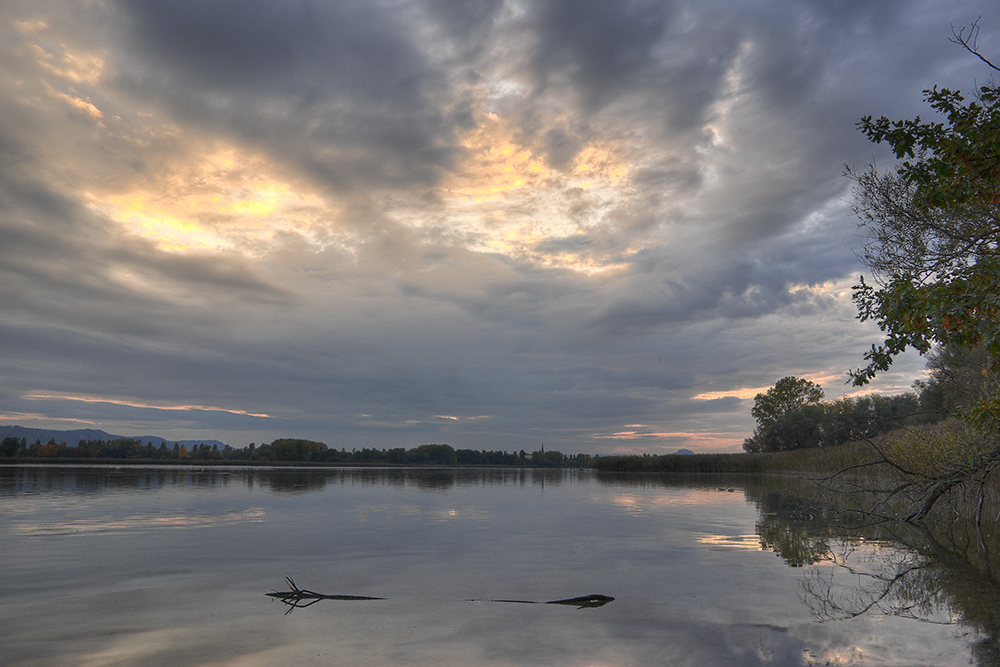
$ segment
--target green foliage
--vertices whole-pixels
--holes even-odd
[[[453,465],[457,464],[457,455],[455,450],[451,446],[443,444],[429,444],[420,446],[407,452],[407,462],[417,464],[449,465]]]
[[[1000,259],[998,255],[1000,187],[1000,88],[984,85],[970,103],[957,91],[935,88],[924,93],[933,110],[945,117],[944,122],[864,117],[858,125],[873,143],[887,143],[900,161],[893,172],[881,173],[873,166],[859,174],[850,172],[857,182],[854,207],[870,237],[861,259],[872,269],[878,285],[861,280],[853,289],[860,320],[874,320],[887,337],[864,355],[868,365],[851,373],[856,385],[862,385],[889,368],[894,358],[910,347],[926,354],[935,344],[967,348],[982,346],[996,368],[1000,359],[1000,328],[996,325],[1000,306]]]
[[[1000,90],[994,85],[980,87],[975,100],[968,103],[960,92],[944,88],[925,91],[925,98],[931,108],[946,117],[946,122],[926,123],[920,119],[893,121],[883,116],[877,120],[867,115],[858,125],[871,141],[888,143],[896,157],[902,160],[897,169],[899,176],[916,186],[920,205],[925,209],[989,202],[995,204],[1000,202],[1000,109]]]
[[[823,397],[823,392],[820,386],[808,380],[789,376],[781,379],[770,389],[766,392],[757,394],[754,398],[754,405],[751,411],[752,416],[757,420],[759,427],[763,428],[781,420],[790,412],[797,410],[805,405],[818,403]]]
[[[276,439],[272,443],[263,445],[255,451],[255,456],[263,460],[294,462],[300,462],[321,461],[328,448],[324,443],[301,439]]]
[[[0,443],[0,457],[11,458],[18,456],[26,449],[26,443],[24,438],[6,437]]]
[[[508,453],[505,451],[480,451],[468,449],[459,449],[455,451],[458,465],[493,465],[516,466],[523,464],[521,460],[516,453]]]
[[[834,401],[821,402],[822,390],[812,383],[794,378],[784,378],[765,394],[757,394],[752,412],[759,424],[752,437],[745,440],[743,447],[748,452],[772,452],[835,446],[846,442],[874,437],[906,424],[918,421],[919,402],[915,393],[886,397],[877,395],[845,398]],[[778,405],[777,396],[786,397],[780,404],[783,409],[760,410],[761,405],[771,406]]]
[[[744,442],[744,446],[747,451],[784,451],[801,448],[821,447],[823,435],[822,425],[825,416],[823,406],[814,403],[810,403],[790,411],[780,418],[756,430],[753,437]]]
[[[530,460],[532,466],[552,467],[556,466],[560,466],[564,463],[565,457],[562,452],[556,450],[544,451],[539,450],[531,453]]]

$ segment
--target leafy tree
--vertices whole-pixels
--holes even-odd
[[[790,376],[781,379],[770,389],[766,392],[757,394],[754,398],[754,404],[750,414],[757,420],[759,427],[765,427],[781,419],[788,413],[810,403],[817,403],[823,399],[823,389],[817,384],[805,379]]]
[[[941,119],[935,122],[864,117],[858,125],[872,142],[888,144],[899,162],[891,171],[880,172],[872,165],[861,173],[849,172],[856,180],[855,209],[870,236],[861,258],[872,271],[876,284],[858,283],[853,296],[861,320],[875,321],[887,337],[864,355],[868,365],[851,373],[855,384],[862,385],[889,368],[894,358],[910,347],[924,354],[939,346],[930,361],[931,381],[917,385],[924,406],[960,414],[969,428],[956,439],[947,428],[923,430],[910,439],[903,434],[888,442],[906,442],[905,448],[881,447],[882,458],[904,481],[897,489],[918,489],[920,508],[905,520],[922,520],[942,496],[978,486],[980,498],[1000,460],[1000,381],[1000,181],[1000,87],[993,83],[979,88],[970,101],[953,89],[935,88],[924,92],[926,101]],[[907,448],[914,449],[921,443],[933,445],[935,466],[906,465]],[[1000,69],[977,51],[978,20],[968,34],[957,32],[954,40],[996,71]],[[956,441],[960,447],[945,446]]]
[[[26,447],[26,442],[24,438],[18,438],[11,436],[4,438],[0,444],[0,457],[15,457],[23,453]]]
[[[564,462],[564,456],[562,452],[555,450],[543,451],[540,450],[532,452],[530,459],[531,466],[561,466]]]
[[[817,446],[818,438],[814,428],[817,415],[800,413],[801,408],[807,405],[819,403],[823,397],[823,392],[820,386],[806,379],[790,376],[781,379],[770,389],[755,396],[751,413],[758,423],[753,436],[744,441],[744,449],[749,452],[774,451],[797,448],[801,446]],[[785,418],[794,413],[798,413],[792,423],[784,423]],[[794,444],[801,440],[804,444]]]
[[[959,92],[944,88],[925,91],[925,99],[934,111],[944,116],[943,122],[864,117],[858,126],[873,143],[886,143],[900,161],[892,170],[881,172],[873,165],[861,172],[848,171],[856,181],[854,209],[870,237],[860,257],[872,271],[875,285],[861,279],[852,294],[861,320],[875,321],[886,336],[882,345],[874,345],[864,357],[868,365],[851,373],[855,385],[863,385],[890,367],[893,359],[909,347],[927,354],[935,344],[961,348],[982,347],[994,368],[1000,367],[1000,298],[1000,89],[995,84],[980,87],[970,102]]]
[[[443,444],[426,444],[407,451],[407,463],[420,464],[445,465],[453,465],[457,464],[457,455],[455,449],[449,445]]]
[[[784,451],[796,449],[818,447],[823,444],[824,406],[817,403],[808,403],[791,410],[780,418],[758,429],[750,440],[756,448],[747,451]]]
[[[301,439],[284,438],[286,439],[277,439],[268,444],[261,445],[255,452],[257,458],[268,460],[293,462],[298,461],[316,461],[323,460],[324,455],[328,448],[325,443]]]

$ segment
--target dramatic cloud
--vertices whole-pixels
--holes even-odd
[[[287,435],[319,439],[335,447],[414,446],[431,441],[489,449],[557,448],[567,452],[734,450],[749,433],[751,396],[787,374],[821,381],[831,398],[848,392],[845,377],[879,332],[856,321],[849,288],[861,270],[844,164],[891,163],[884,149],[867,144],[854,125],[864,114],[926,115],[920,91],[937,84],[968,89],[990,75],[979,62],[948,41],[952,29],[983,16],[980,46],[1000,54],[987,1],[892,3],[533,0],[264,0],[96,0],[78,3],[44,1],[0,7],[0,317],[2,418],[26,426],[64,428],[80,423],[123,434],[218,438],[239,446]],[[922,359],[906,358],[875,389],[903,392],[922,371]]]

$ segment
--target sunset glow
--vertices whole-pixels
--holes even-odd
[[[326,227],[335,226],[336,212],[320,196],[270,176],[268,165],[261,157],[242,154],[232,147],[222,147],[193,164],[179,164],[146,188],[126,193],[89,194],[88,199],[93,210],[107,215],[130,232],[154,241],[161,249],[180,252],[194,250],[235,251],[252,254],[266,251],[274,237],[282,232],[296,234],[321,249],[326,242]]]
[[[263,413],[255,413],[242,410],[203,405],[177,405],[145,403],[126,399],[95,396],[86,396],[66,394],[57,394],[41,392],[35,392],[25,395],[28,400],[45,400],[74,401],[88,403],[103,403],[128,407],[169,411],[190,411],[227,412],[233,414],[261,418],[269,418],[270,415]]]
[[[480,115],[478,125],[461,143],[468,151],[468,158],[454,180],[444,186],[449,207],[455,213],[450,224],[468,238],[470,249],[524,258],[545,267],[566,268],[587,273],[601,272],[622,268],[625,263],[604,261],[572,252],[552,252],[541,249],[546,242],[581,237],[590,231],[608,225],[606,217],[629,197],[627,166],[611,146],[586,146],[565,170],[556,170],[549,165],[540,147],[519,143],[516,129],[496,113]]]

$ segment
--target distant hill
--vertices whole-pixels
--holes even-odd
[[[693,455],[694,453],[693,451],[685,448],[681,448],[675,453],[678,455]]]
[[[198,444],[216,445],[223,448],[226,444],[217,440],[175,440],[148,435],[138,436],[129,436],[113,435],[101,430],[93,429],[57,430],[30,428],[13,425],[0,425],[0,439],[8,437],[24,438],[29,445],[39,440],[44,444],[53,439],[57,443],[64,443],[68,446],[77,446],[80,440],[102,440],[106,441],[124,438],[139,440],[143,445],[150,444],[158,446],[161,442],[171,446],[175,443],[188,447]]]

